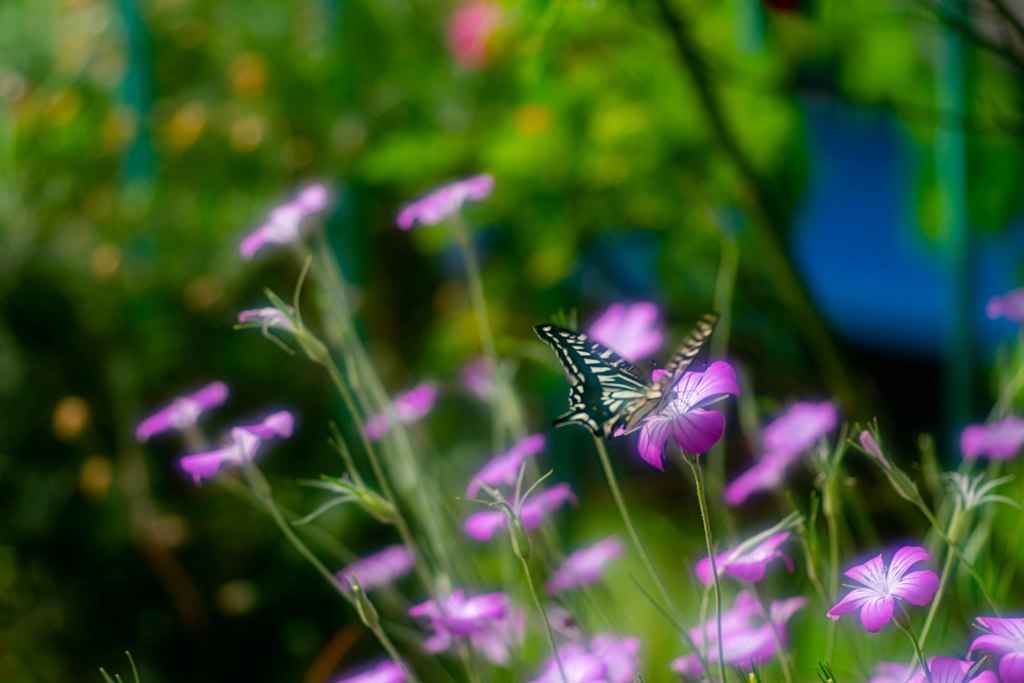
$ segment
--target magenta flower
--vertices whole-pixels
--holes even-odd
[[[577,500],[568,484],[562,483],[533,495],[524,502],[518,512],[525,530],[531,530],[538,528],[546,515],[567,503],[575,504]],[[464,524],[464,530],[472,538],[483,543],[490,540],[498,530],[508,523],[508,513],[500,510],[489,510],[471,515]]]
[[[670,435],[682,450],[691,453],[703,453],[710,449],[723,435],[725,422],[723,414],[706,408],[730,395],[739,395],[739,389],[735,372],[729,364],[723,361],[716,361],[702,372],[685,372],[673,390],[673,397],[663,410],[646,418],[642,426],[638,446],[639,454],[650,465],[663,471],[662,452]],[[663,371],[655,371],[656,378]]]
[[[465,68],[476,69],[486,65],[488,42],[494,32],[499,28],[502,18],[502,7],[496,3],[485,0],[474,0],[455,9],[449,17],[447,28],[447,39],[449,50],[457,62]]]
[[[459,372],[459,381],[461,385],[482,400],[489,400],[493,397],[495,389],[495,371],[491,363],[487,358],[479,357],[466,364]]]
[[[1018,288],[999,296],[995,296],[989,299],[986,306],[986,314],[989,319],[1005,318],[1015,323],[1019,324],[1024,323],[1024,288]]]
[[[763,429],[763,446],[765,451],[756,464],[727,485],[723,495],[729,505],[740,505],[757,492],[775,488],[783,482],[790,467],[800,459],[802,455],[835,428],[838,422],[838,412],[832,401],[818,402],[797,402]]]
[[[213,477],[223,465],[238,465],[245,461],[254,459],[262,442],[275,437],[290,438],[294,428],[294,417],[289,411],[280,411],[270,415],[259,424],[233,427],[230,431],[230,443],[225,447],[205,452],[185,456],[180,459],[179,465],[183,471],[191,475],[195,484],[200,484],[202,479]]]
[[[922,547],[906,546],[896,551],[887,569],[880,555],[843,573],[862,585],[849,593],[827,613],[834,622],[841,616],[859,608],[862,626],[869,632],[876,633],[889,622],[892,617],[897,599],[904,600],[916,606],[923,606],[930,603],[939,585],[939,577],[931,570],[921,570],[907,573],[914,564],[932,559]]]
[[[395,544],[386,547],[382,550],[374,554],[358,560],[348,565],[335,575],[341,584],[347,588],[354,576],[362,590],[366,591],[393,583],[410,572],[414,566],[414,559],[412,554],[406,546],[401,544]]]
[[[558,654],[568,683],[629,683],[633,681],[638,668],[637,656],[640,646],[640,641],[634,637],[621,638],[612,634],[598,634],[592,638],[588,647],[581,643],[567,643],[558,648]],[[553,657],[549,657],[539,677],[534,679],[529,683],[564,683],[557,664]]]
[[[529,457],[535,455],[544,449],[545,439],[541,434],[532,434],[517,443],[505,453],[495,456],[480,470],[472,478],[466,492],[467,498],[475,498],[484,484],[493,487],[502,486],[511,486],[515,484],[522,464]]]
[[[299,238],[301,233],[300,228],[307,217],[326,208],[329,203],[329,194],[325,185],[316,184],[304,188],[294,199],[275,208],[270,213],[267,221],[243,239],[239,248],[242,257],[247,261],[252,259],[258,251],[269,245],[295,243]]]
[[[962,660],[946,657],[935,657],[928,660],[928,665],[931,676],[930,683],[1000,683],[997,678],[991,671],[981,671],[971,674],[977,663],[970,660]],[[910,671],[916,667],[903,663],[884,662],[878,665],[877,675],[871,678],[869,683],[929,683],[925,673],[919,669],[912,675],[908,675]]]
[[[745,590],[736,595],[733,607],[722,613],[722,641],[724,658],[727,665],[741,667],[749,671],[751,661],[758,663],[770,660],[777,651],[775,630],[784,646],[788,637],[785,626],[789,619],[806,604],[806,599],[801,597],[772,602],[769,607],[770,616],[766,614],[756,598]],[[716,618],[712,617],[702,624],[690,629],[689,635],[706,660],[716,661],[719,637]],[[671,669],[688,676],[698,676],[704,673],[699,657],[694,653],[672,660]]]
[[[426,618],[432,632],[423,645],[426,652],[435,653],[445,651],[452,647],[456,639],[466,638],[474,649],[484,654],[491,661],[501,664],[508,661],[508,647],[519,638],[525,625],[521,613],[511,608],[507,593],[490,593],[465,599],[463,590],[455,590],[443,602],[443,610],[434,599],[420,604],[408,610],[411,617]]]
[[[992,654],[1001,656],[998,665],[999,677],[1002,683],[1021,683],[1024,679],[1024,618],[977,617],[977,622],[987,632],[972,641],[968,657],[976,650],[981,650]]]
[[[174,399],[171,404],[147,417],[138,425],[135,435],[138,442],[145,442],[157,434],[172,430],[183,431],[196,425],[199,418],[205,411],[223,404],[228,397],[229,391],[227,385],[219,381],[215,381],[190,394]]]
[[[965,458],[971,458],[983,457],[994,460],[1006,460],[1015,457],[1024,445],[1024,420],[1014,415],[1010,415],[1000,420],[985,424],[976,424],[968,426],[961,432],[960,443],[961,450]]]
[[[272,307],[267,307],[256,309],[244,310],[239,312],[237,317],[239,325],[249,325],[262,328],[265,332],[271,329],[279,329],[292,334],[298,334],[298,329],[292,319],[280,309]]]
[[[877,674],[869,680],[869,683],[909,683],[909,673],[913,666],[906,663],[888,662],[880,662],[876,669]]]
[[[403,423],[411,423],[417,421],[430,413],[434,405],[438,394],[439,388],[436,382],[423,382],[412,389],[398,396],[393,403],[393,409],[398,419]],[[371,417],[364,425],[367,437],[373,441],[378,440],[388,432],[391,426],[386,413],[380,413]]]
[[[658,323],[659,311],[655,303],[645,302],[639,302],[631,304],[615,303],[606,309],[587,329],[587,334],[596,341],[612,349],[623,358],[632,361],[649,356],[660,348],[664,339]]]
[[[783,531],[749,547],[743,544],[732,550],[716,556],[716,567],[719,575],[726,574],[745,581],[757,582],[764,578],[769,563],[780,558],[790,571],[794,571],[792,560],[778,549],[792,534],[788,531]],[[709,558],[705,557],[697,563],[695,571],[700,581],[706,585],[711,584],[713,580]]]
[[[621,556],[624,551],[624,547],[620,540],[614,537],[609,537],[590,546],[576,551],[569,555],[558,570],[550,577],[546,584],[546,588],[549,594],[556,595],[575,587],[592,584],[598,581],[606,565]]]
[[[403,230],[411,229],[416,223],[426,226],[435,225],[460,210],[463,204],[469,200],[480,201],[490,196],[494,187],[494,178],[489,174],[483,174],[450,183],[434,190],[403,208],[398,215],[396,222],[399,228]]]
[[[401,668],[395,663],[391,661],[385,661],[377,665],[358,673],[347,675],[343,678],[334,681],[334,683],[404,683],[406,677]]]

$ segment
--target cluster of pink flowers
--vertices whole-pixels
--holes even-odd
[[[551,656],[546,662],[539,676],[529,683],[632,683],[638,668],[637,656],[640,648],[640,641],[634,637],[622,638],[612,634],[597,634],[588,643],[578,642],[569,642],[558,648],[558,662]],[[563,671],[567,680],[562,678]]]
[[[506,593],[498,592],[466,597],[463,590],[455,590],[439,604],[437,600],[430,600],[415,606],[409,610],[410,617],[426,619],[431,633],[422,645],[427,652],[436,653],[450,650],[459,639],[464,639],[475,650],[494,663],[505,664],[509,661],[509,649],[521,640],[525,627],[525,614],[520,610],[511,606],[509,597]]]
[[[291,200],[274,208],[269,215],[267,221],[243,239],[239,248],[242,257],[247,261],[252,259],[259,251],[268,246],[292,244],[300,238],[303,224],[309,216],[323,211],[330,203],[330,193],[324,184],[314,184],[304,188]]]

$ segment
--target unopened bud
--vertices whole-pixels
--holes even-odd
[[[525,561],[529,559],[531,551],[531,544],[529,536],[523,525],[521,518],[517,515],[512,515],[509,520],[509,528],[513,549],[517,557]]]
[[[376,493],[367,489],[362,489],[358,491],[356,500],[360,506],[379,521],[389,524],[393,523],[397,516],[395,508],[390,502],[386,500]]]
[[[351,593],[361,620],[367,627],[374,631],[378,630],[380,626],[379,616],[377,611],[360,586],[354,575],[349,582]]]

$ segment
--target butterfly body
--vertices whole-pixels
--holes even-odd
[[[696,356],[704,342],[710,335],[718,319],[717,314],[706,314],[675,352],[659,378],[651,381],[634,365],[587,335],[549,324],[536,326],[535,330],[539,337],[553,348],[570,378],[569,410],[554,421],[555,426],[577,423],[582,425],[596,435],[610,438],[636,431],[646,417],[663,409],[671,398],[672,389]]]

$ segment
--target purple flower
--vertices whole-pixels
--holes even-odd
[[[836,427],[838,420],[838,413],[832,402],[797,402],[763,429],[763,445],[765,452],[753,467],[743,473],[728,485],[724,492],[725,501],[731,505],[740,505],[756,492],[777,487],[782,483],[788,470],[803,454]]]
[[[660,348],[663,342],[663,334],[658,326],[659,310],[655,304],[648,302],[638,302],[631,304],[615,303],[605,310],[587,329],[587,334],[596,341],[612,349],[625,359],[632,361],[651,355]]]
[[[401,544],[393,544],[374,554],[358,560],[350,564],[337,573],[336,577],[346,588],[354,574],[361,589],[365,591],[390,584],[404,576],[414,568],[414,559],[412,554],[406,546]]]
[[[567,643],[558,648],[558,654],[568,683],[629,683],[633,681],[638,667],[637,655],[640,647],[640,641],[634,637],[621,638],[612,634],[598,634],[591,639],[589,646],[578,643]],[[540,676],[529,683],[563,683],[558,664],[552,656],[546,662]]]
[[[919,562],[932,559],[923,548],[915,546],[905,546],[896,551],[888,568],[886,568],[881,554],[846,571],[844,575],[860,583],[863,587],[855,588],[828,612],[828,616],[835,622],[840,616],[860,608],[861,623],[868,632],[876,633],[892,619],[897,597],[919,607],[930,603],[939,585],[939,577],[931,570],[921,570],[907,573],[911,567]]]
[[[576,504],[577,499],[568,484],[562,483],[533,495],[523,503],[519,511],[519,515],[525,530],[531,530],[538,528],[546,515],[569,502]],[[506,512],[497,510],[489,510],[471,515],[464,524],[465,531],[473,539],[482,542],[490,540],[497,531],[508,523],[508,516]]]
[[[385,661],[371,668],[362,671],[353,675],[347,675],[343,678],[337,680],[333,683],[404,683],[406,679],[405,675],[401,668],[395,663],[391,661]]]
[[[807,599],[800,597],[771,602],[768,616],[756,599],[746,590],[736,595],[733,607],[722,613],[722,643],[726,665],[742,667],[749,670],[750,662],[763,662],[769,660],[777,652],[776,631],[781,642],[785,645],[787,635],[785,625],[792,616],[805,605]],[[702,624],[690,629],[689,634],[695,645],[707,659],[713,660],[717,659],[719,635],[716,618],[712,617]],[[672,661],[671,667],[674,671],[690,676],[704,673],[698,654],[692,653]]]
[[[495,389],[495,371],[491,363],[487,358],[479,357],[466,364],[459,373],[459,382],[474,395],[483,400],[489,400],[493,397]]]
[[[230,443],[225,447],[201,453],[188,455],[181,458],[179,464],[182,470],[192,476],[194,483],[199,484],[203,478],[212,478],[224,465],[237,465],[248,460],[253,460],[262,441],[276,437],[287,438],[291,436],[294,428],[294,417],[289,411],[280,411],[270,415],[257,425],[237,426],[230,430]]]
[[[986,314],[989,319],[1005,318],[1015,323],[1019,324],[1024,323],[1024,288],[1018,288],[999,296],[995,296],[989,299],[986,306]]]
[[[787,566],[793,572],[793,561],[777,548],[792,535],[788,530],[773,535],[750,547],[739,546],[730,551],[716,556],[716,565],[719,575],[726,574],[745,581],[757,582],[764,578],[769,562],[780,558]],[[697,563],[695,571],[698,577],[705,585],[711,584],[713,580],[709,558],[705,557]]]
[[[908,673],[914,667],[906,663],[888,662],[880,662],[876,668],[877,674],[870,679],[869,683],[908,683]]]
[[[663,471],[662,452],[670,435],[684,451],[691,453],[703,453],[710,449],[721,437],[724,432],[725,421],[722,413],[705,408],[729,395],[739,395],[739,389],[735,372],[729,364],[723,361],[716,361],[702,372],[685,372],[673,390],[673,397],[663,410],[646,418],[642,426],[638,446],[639,454],[650,465]],[[663,371],[655,371],[655,378]]]
[[[968,656],[978,649],[997,655],[1001,655],[999,662],[999,679],[1004,683],[1021,683],[1024,679],[1024,618],[977,617],[977,622],[987,633],[980,636],[972,642]]]
[[[859,434],[859,440],[862,447],[868,454],[880,461],[885,462],[886,458],[877,440],[872,432],[865,430]]]
[[[522,464],[526,458],[537,454],[544,448],[545,438],[539,434],[532,434],[517,443],[508,452],[493,457],[471,480],[466,492],[467,498],[473,498],[477,496],[483,484],[493,487],[502,486],[510,486],[515,484]]]
[[[399,228],[403,230],[411,229],[416,223],[426,226],[435,225],[460,210],[463,204],[469,200],[482,200],[490,196],[494,188],[494,178],[489,174],[482,174],[454,182],[440,187],[404,207],[398,215],[396,222]]]
[[[596,583],[608,563],[622,555],[624,547],[620,540],[614,537],[609,537],[590,546],[576,551],[569,555],[561,566],[547,582],[546,587],[549,594],[556,595],[575,587]]]
[[[297,334],[298,330],[293,320],[282,310],[272,307],[253,309],[240,311],[237,318],[240,325],[247,325],[258,326],[265,330],[274,329],[280,329],[293,334]]]
[[[273,209],[270,213],[267,221],[243,239],[239,248],[242,257],[247,261],[252,259],[258,251],[268,245],[293,243],[298,240],[302,223],[309,216],[326,208],[329,203],[329,192],[323,184],[315,184],[305,188],[292,200]]]
[[[415,422],[428,414],[433,408],[438,394],[439,388],[436,382],[423,382],[410,390],[398,396],[393,403],[393,409],[398,419],[404,423]],[[364,426],[368,438],[373,441],[379,440],[390,428],[387,413],[380,413],[371,417]]]
[[[946,657],[935,657],[928,660],[929,671],[931,675],[930,683],[998,683],[997,677],[991,671],[981,671],[971,675],[971,671],[977,663],[970,660],[962,660]],[[908,673],[916,667],[901,663],[882,662],[878,667],[878,674],[870,679],[870,683],[929,683],[929,680],[920,669],[908,677]]]
[[[146,442],[152,437],[163,432],[173,430],[183,431],[194,426],[203,412],[220,405],[226,401],[229,393],[227,385],[216,380],[193,393],[174,399],[170,405],[154,413],[143,420],[136,429],[136,439],[140,442]]]
[[[1012,458],[1019,453],[1024,442],[1024,420],[1014,415],[1010,415],[1000,420],[986,424],[975,424],[967,427],[961,432],[960,443],[961,450],[965,458],[971,458],[984,457],[995,460],[1004,460]]]
[[[411,617],[427,619],[432,632],[423,645],[426,652],[435,653],[445,651],[451,648],[457,638],[467,638],[474,649],[485,655],[489,660],[500,664],[508,661],[508,647],[521,636],[525,623],[522,613],[512,608],[507,594],[498,592],[465,598],[463,590],[456,590],[443,600],[443,610],[434,599],[415,606],[408,611]]]

